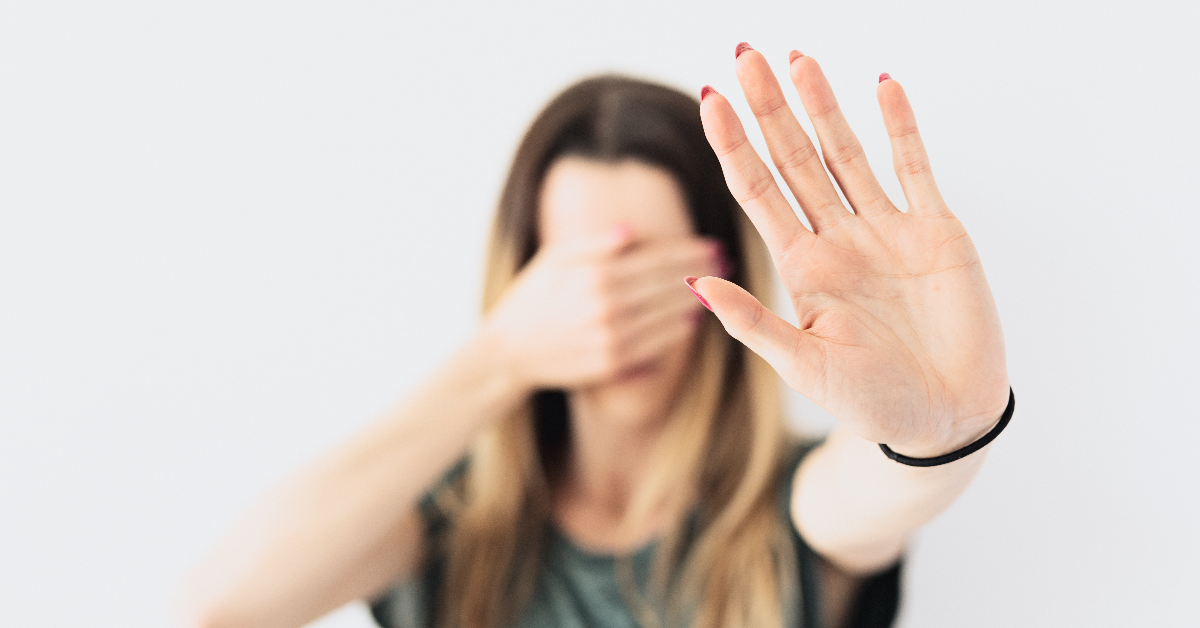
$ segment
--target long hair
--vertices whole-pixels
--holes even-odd
[[[715,317],[707,316],[695,340],[693,361],[671,411],[654,472],[630,504],[634,519],[667,499],[687,500],[676,511],[686,512],[660,541],[645,595],[626,585],[626,600],[645,626],[690,625],[700,628],[781,628],[784,614],[798,612],[798,585],[787,520],[779,515],[778,483],[788,444],[776,374],[764,361],[726,334]],[[674,176],[684,193],[696,234],[720,240],[733,266],[730,279],[767,302],[773,277],[764,245],[726,188],[720,166],[703,133],[697,100],[670,88],[625,77],[603,76],[579,82],[556,97],[535,119],[516,152],[493,225],[483,299],[484,313],[494,306],[539,248],[537,221],[540,189],[547,169],[559,156],[576,155],[606,162],[633,160],[662,168]],[[570,438],[570,420],[562,391],[544,391],[481,435],[471,450],[465,478],[441,499],[452,523],[442,542],[446,559],[436,623],[447,628],[497,628],[513,624],[532,594],[543,555],[550,516],[550,485]],[[619,561],[621,578],[631,583],[629,561]]]

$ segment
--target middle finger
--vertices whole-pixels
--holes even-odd
[[[898,211],[890,202],[871,170],[862,147],[843,115],[831,88],[818,63],[810,57],[801,56],[793,60],[790,66],[791,77],[817,134],[826,165],[856,214],[869,216],[891,211]]]
[[[766,60],[758,51],[746,48],[736,58],[736,72],[744,94],[765,138],[773,161],[816,233],[832,226],[849,215],[831,181],[812,142],[792,112],[777,81]]]

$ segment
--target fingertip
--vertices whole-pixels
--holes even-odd
[[[789,55],[789,65],[795,62],[799,58],[804,57],[803,53],[797,50],[792,50]]]
[[[887,79],[877,84],[877,99],[881,107],[887,110],[899,108],[903,109],[907,107],[907,99],[904,88],[895,79]]]
[[[725,96],[710,85],[705,85],[701,91],[701,98],[700,107],[702,119],[707,115],[712,115],[712,111],[718,111],[722,110],[722,103],[724,100],[724,107],[730,106]]]
[[[627,222],[622,221],[617,223],[612,230],[614,240],[622,243],[628,240],[632,237],[632,226]]]
[[[706,138],[719,156],[731,145],[735,145],[744,135],[744,131],[738,118],[732,107],[724,97],[714,89],[707,93],[701,104],[700,112]]]
[[[882,73],[877,84],[877,93],[881,101],[885,99],[891,100],[896,98],[903,94],[904,90],[897,80],[887,73]]]
[[[610,227],[605,243],[599,247],[599,253],[606,255],[619,253],[627,247],[633,239],[633,229],[631,224],[622,220]]]
[[[751,45],[746,42],[740,42],[735,49],[735,59],[739,58],[744,52],[754,50]]]
[[[710,311],[714,311],[712,307],[702,294],[698,290],[695,285],[699,278],[694,276],[687,276],[684,280],[687,286],[702,305]]]
[[[814,71],[820,72],[819,65],[813,57],[794,51],[794,57],[791,57],[789,63],[789,74],[794,84],[798,87],[805,78]]]

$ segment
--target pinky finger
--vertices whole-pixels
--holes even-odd
[[[945,204],[935,183],[927,154],[918,130],[915,117],[902,85],[883,74],[877,89],[877,96],[885,125],[891,141],[894,168],[903,189],[910,211],[921,213],[937,213],[945,210]]]

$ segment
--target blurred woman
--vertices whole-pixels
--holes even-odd
[[[380,625],[479,628],[493,626],[887,626],[896,614],[900,557],[910,534],[952,502],[978,470],[984,451],[929,468],[890,461],[878,444],[910,464],[958,450],[993,430],[1010,401],[999,320],[972,243],[937,193],[907,100],[898,83],[880,78],[879,97],[909,209],[902,213],[883,195],[815,60],[792,53],[791,75],[819,137],[826,164],[851,206],[844,207],[813,145],[795,119],[763,57],[744,44],[737,51],[737,74],[781,173],[812,227],[802,224],[749,144],[727,100],[706,87],[700,102],[666,87],[614,76],[585,80],[556,97],[533,123],[516,153],[492,231],[482,323],[474,337],[396,410],[300,473],[263,501],[197,574],[189,589],[196,626],[299,626],[353,599],[368,599]],[[841,425],[821,443],[800,443],[784,429],[777,376],[839,418]],[[773,259],[801,323],[798,329],[766,310]]]

